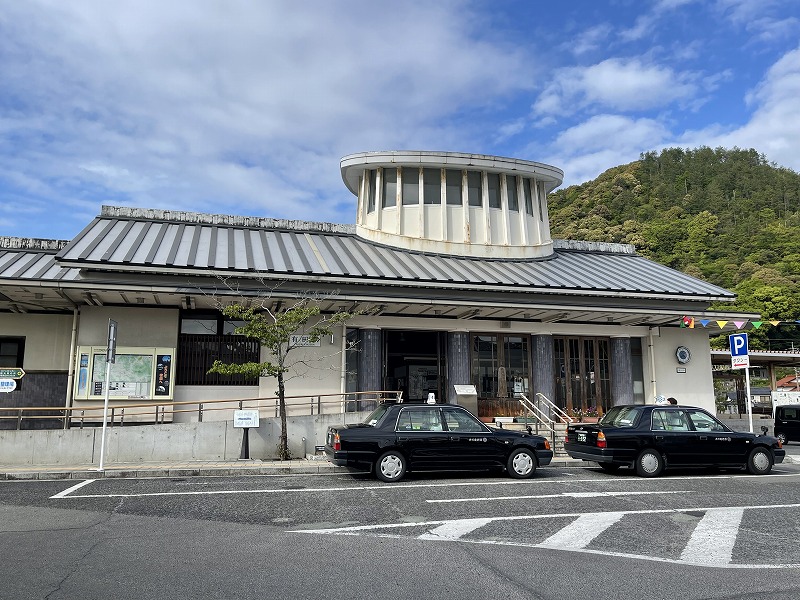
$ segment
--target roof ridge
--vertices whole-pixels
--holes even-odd
[[[44,251],[57,251],[63,249],[69,242],[69,240],[62,240],[39,238],[7,237],[0,237],[0,248],[7,249],[33,250]]]
[[[157,209],[135,208],[129,207],[102,205],[101,210],[101,217],[125,218],[214,225],[256,228],[266,228],[299,231],[315,231],[327,233],[334,233],[355,234],[355,225],[297,220],[204,213]]]
[[[562,250],[600,252],[631,254],[636,254],[636,250],[634,244],[575,240],[557,239],[552,240],[554,250]]]

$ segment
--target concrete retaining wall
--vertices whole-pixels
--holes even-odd
[[[161,461],[190,461],[237,460],[241,454],[243,429],[234,428],[231,421],[113,427],[106,428],[105,464]],[[0,431],[0,465],[14,466],[43,465],[86,465],[99,463],[102,429],[98,427],[79,429]],[[290,451],[293,457],[304,457],[315,452],[315,446],[324,445],[328,425],[360,422],[369,413],[362,413],[328,414],[287,418],[287,428]],[[250,458],[268,460],[275,458],[280,434],[280,421],[276,418],[261,418],[259,427],[249,431]]]

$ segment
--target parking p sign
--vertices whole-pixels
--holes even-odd
[[[738,334],[733,334],[729,336],[729,340],[732,366],[733,369],[744,368],[749,368],[748,337],[747,333],[742,333]]]

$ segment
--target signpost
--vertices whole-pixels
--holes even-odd
[[[234,428],[243,428],[243,433],[242,446],[240,455],[240,459],[250,459],[249,444],[249,428],[258,428],[259,424],[259,411],[256,409],[240,409],[234,411],[234,415],[233,424]]]
[[[733,334],[729,336],[729,341],[731,356],[732,369],[745,369],[746,387],[746,402],[750,432],[753,433],[753,423],[749,371],[750,363],[749,359],[748,338],[747,333]]]
[[[104,471],[104,454],[106,435],[110,386],[111,364],[115,362],[115,357],[117,330],[118,324],[115,320],[109,319],[106,361],[105,387],[102,430],[101,440],[100,457],[98,471]]]
[[[0,378],[5,379],[21,379],[25,375],[25,371],[20,368],[0,368]]]

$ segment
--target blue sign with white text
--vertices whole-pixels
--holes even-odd
[[[733,334],[729,336],[730,352],[732,357],[737,356],[748,356],[748,333],[741,333],[739,334]]]

